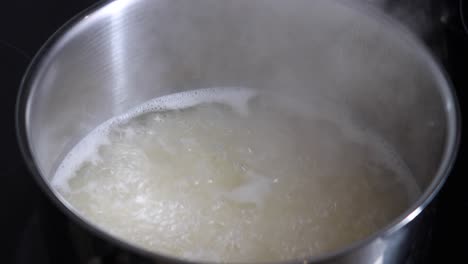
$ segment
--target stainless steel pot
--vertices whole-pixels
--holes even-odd
[[[456,101],[447,78],[421,42],[402,26],[377,11],[337,1],[279,0],[228,1],[208,0],[121,0],[99,4],[76,17],[53,36],[35,58],[24,79],[18,101],[17,124],[19,139],[25,158],[39,183],[63,211],[91,232],[148,260],[181,261],[171,257],[145,251],[106,233],[78,214],[49,184],[55,169],[67,152],[85,135],[102,122],[151,98],[186,90],[218,86],[241,86],[286,93],[310,101],[319,97],[341,105],[359,122],[378,133],[396,148],[414,175],[423,193],[413,205],[390,224],[368,238],[326,255],[296,260],[300,263],[402,263],[408,256],[411,244],[419,239],[416,232],[424,219],[421,214],[437,193],[448,174],[456,153],[459,134],[459,115]]]

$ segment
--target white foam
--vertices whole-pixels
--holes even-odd
[[[245,88],[211,88],[171,95],[153,99],[100,125],[74,147],[57,171],[53,183],[76,210],[110,233],[150,250],[201,261],[242,262],[275,261],[326,252],[368,235],[393,219],[420,193],[413,181],[410,172],[388,144],[377,135],[356,125],[340,107],[322,102],[302,102],[270,94],[257,93]],[[194,107],[186,111],[177,111],[206,103],[204,107]],[[90,162],[91,166],[82,167],[84,162]],[[147,113],[143,118],[134,118]]]
[[[274,96],[270,98],[275,104],[295,113],[299,115],[314,119],[324,119],[339,124],[342,131],[343,135],[353,141],[366,146],[374,150],[379,156],[375,157],[375,161],[394,171],[396,176],[400,182],[402,182],[407,191],[408,199],[412,201],[416,199],[420,194],[420,189],[413,176],[411,171],[392,146],[380,136],[373,131],[360,124],[342,107],[323,98],[313,98],[306,102],[301,98],[294,98],[286,95]]]
[[[141,115],[152,112],[158,112],[176,110],[180,110],[202,104],[209,103],[219,103],[228,105],[240,114],[245,115],[248,113],[248,101],[256,95],[255,90],[241,87],[220,87],[216,88],[207,88],[178,93],[164,96],[151,99],[121,115],[111,118],[100,125],[92,131],[77,144],[73,148],[65,157],[57,169],[51,183],[53,187],[68,192],[69,188],[68,182],[74,175],[79,166],[86,162],[94,163],[100,159],[98,152],[100,146],[105,145],[109,143],[108,137],[111,130],[115,127]]]
[[[246,176],[248,177],[247,182],[236,188],[228,193],[224,193],[223,196],[233,201],[238,203],[253,204],[260,208],[263,205],[267,195],[271,190],[272,181],[271,181],[266,177],[255,173],[251,171],[247,171]]]
[[[73,177],[77,170],[83,163],[88,162],[95,163],[100,160],[100,155],[99,157],[98,150],[99,146],[105,145],[109,143],[108,136],[108,127],[101,126],[93,131],[89,135],[84,138],[67,154],[62,162],[56,171],[55,175],[52,179],[51,183],[53,187],[68,192],[69,188],[68,181]]]

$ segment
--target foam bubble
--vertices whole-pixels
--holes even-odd
[[[253,91],[245,88],[211,88],[175,94],[153,99],[103,123],[76,145],[63,161],[53,180],[53,184],[76,210],[108,232],[150,250],[201,261],[241,262],[276,261],[324,253],[366,236],[388,223],[406,208],[420,192],[404,163],[387,143],[376,134],[359,126],[338,106],[321,101],[313,102]]]
[[[399,181],[402,182],[409,200],[414,200],[420,195],[420,189],[413,176],[411,171],[392,146],[380,136],[373,131],[360,124],[347,113],[341,106],[323,98],[310,98],[306,103],[303,99],[291,97],[283,94],[282,96],[270,96],[268,100],[272,102],[276,105],[296,114],[313,119],[322,119],[329,120],[340,125],[343,136],[353,141],[371,148],[374,152],[379,154],[374,161],[394,170]]]
[[[53,187],[67,192],[70,191],[68,182],[74,175],[76,171],[84,162],[89,162],[94,164],[101,159],[98,153],[99,146],[109,144],[108,134],[110,130],[109,126],[100,126],[84,138],[74,147],[72,151],[67,154],[57,170],[51,182]]]
[[[271,190],[272,181],[266,177],[255,173],[251,171],[247,171],[246,174],[247,178],[247,182],[232,190],[227,193],[221,194],[225,197],[235,202],[240,203],[253,204],[260,208],[264,203],[265,199],[267,199],[267,195]]]
[[[240,87],[221,87],[217,88],[207,88],[173,94],[155,98],[148,101],[134,108],[119,116],[114,117],[106,121],[93,130],[76,145],[65,157],[56,171],[51,183],[53,187],[68,192],[69,188],[68,182],[74,175],[79,166],[86,162],[96,163],[100,158],[98,153],[99,147],[109,143],[109,132],[115,127],[125,123],[134,118],[150,112],[159,112],[175,110],[180,110],[202,104],[211,103],[219,103],[228,105],[240,114],[245,115],[248,113],[248,101],[256,95],[255,91],[251,89]],[[132,131],[127,132],[132,133]]]

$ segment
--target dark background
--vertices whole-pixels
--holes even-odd
[[[0,117],[1,123],[0,150],[0,242],[2,246],[0,263],[77,263],[77,257],[72,248],[73,241],[66,235],[65,218],[45,197],[36,185],[24,164],[17,144],[14,123],[14,106],[21,79],[29,62],[48,37],[70,18],[97,1],[93,0],[4,0],[0,2],[0,100]],[[460,153],[453,172],[430,209],[435,214],[434,223],[428,234],[427,243],[423,248],[424,252],[428,256],[424,263],[466,263],[468,258],[468,217],[465,212],[468,208],[468,194],[466,185],[467,181],[462,169],[466,161],[465,143],[462,139]],[[459,2],[455,0],[436,2],[435,6],[443,6],[432,18],[437,25],[438,35],[427,38],[428,44],[436,46],[436,51],[454,84],[460,103],[463,117],[465,112],[466,90],[468,83],[468,36],[462,26]],[[394,1],[385,7],[390,9],[401,1]]]

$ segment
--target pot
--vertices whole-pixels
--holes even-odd
[[[107,233],[79,214],[50,184],[57,166],[76,143],[100,124],[114,116],[119,115],[151,98],[204,87],[241,86],[287,94],[310,102],[322,98],[344,107],[354,119],[380,135],[395,148],[413,174],[422,194],[405,212],[374,234],[329,254],[298,259],[296,263],[403,263],[411,254],[411,250],[422,240],[421,229],[429,220],[424,211],[444,183],[456,155],[460,129],[458,108],[454,93],[444,72],[422,43],[400,24],[376,10],[346,2],[335,1],[281,0],[228,1],[206,0],[190,1],[180,0],[122,0],[101,3],[83,12],[60,29],[43,47],[33,60],[24,78],[17,104],[17,127],[19,140],[24,157],[39,184],[60,209],[87,231],[100,237],[110,245],[115,245],[143,263],[186,263],[190,262],[140,248]]]

